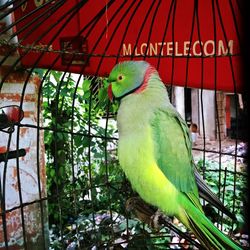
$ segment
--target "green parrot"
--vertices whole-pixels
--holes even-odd
[[[189,130],[185,122],[169,101],[168,93],[156,69],[151,65],[145,61],[125,61],[116,65],[112,70],[108,79],[110,83],[108,87],[108,94],[110,99],[116,98],[121,100],[117,116],[117,123],[119,136],[118,147],[118,156],[120,164],[135,191],[148,203],[157,207],[167,215],[176,217],[188,228],[195,234],[197,238],[204,248],[209,249],[242,249],[225,235],[205,216],[200,203],[198,189],[195,174],[195,167],[193,161]]]

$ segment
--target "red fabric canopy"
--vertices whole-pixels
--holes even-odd
[[[160,1],[135,1],[131,0],[123,1],[80,1],[75,0],[67,1],[39,1],[31,0],[16,9],[15,14],[16,28],[20,45],[21,62],[24,67],[39,67],[79,73],[87,75],[95,75],[106,76],[118,61],[127,60],[146,60],[152,64],[158,69],[163,81],[167,84],[197,88],[215,89],[230,92],[241,91],[243,86],[241,68],[240,45],[242,40],[240,25],[241,20],[239,3],[235,0],[205,1],[172,1],[168,0]]]

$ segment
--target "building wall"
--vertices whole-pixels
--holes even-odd
[[[216,95],[217,106],[218,112],[215,112],[219,114],[216,117],[216,122],[217,126],[216,135],[217,139],[225,139],[226,137],[227,132],[226,131],[226,95],[222,92],[217,92]]]
[[[191,93],[192,103],[192,122],[197,124],[199,128],[199,135],[204,136],[210,140],[221,139],[225,139],[226,135],[226,104],[225,93],[221,92],[217,92],[210,90],[205,90],[193,89]],[[217,97],[215,99],[215,92]],[[217,107],[215,106],[217,102]]]
[[[198,124],[198,131],[200,136],[205,136],[206,139],[211,140],[219,139],[219,134],[221,139],[224,139],[226,136],[226,103],[225,94],[222,92],[216,92],[214,90],[209,90],[191,89],[191,101],[192,117],[191,115],[192,123]],[[173,87],[173,103],[177,110],[184,119],[185,117],[185,110],[184,91],[184,87]],[[217,94],[215,99],[215,92]],[[217,107],[215,106],[217,101]]]
[[[183,119],[185,119],[185,110],[184,93],[184,88],[182,87],[173,87],[173,103],[177,111],[179,112]]]
[[[6,131],[0,131],[0,153],[23,148],[26,150],[26,155],[17,159],[13,159],[6,162],[0,162],[1,197],[0,220],[0,249],[6,249],[8,244],[9,249],[43,249],[48,240],[44,238],[44,231],[48,233],[48,223],[46,209],[46,201],[38,201],[46,196],[46,179],[44,155],[43,133],[40,130],[39,136],[36,126],[38,126],[38,114],[37,107],[40,101],[38,98],[38,93],[40,85],[40,79],[36,76],[28,77],[28,73],[23,70],[12,68],[13,63],[18,60],[18,53],[11,46],[3,45],[0,48],[0,59],[3,63],[0,66],[0,90],[0,108],[7,105],[21,105],[24,112],[24,118],[21,122],[22,126],[14,126],[14,133],[6,133]],[[4,28],[6,24],[2,19],[0,23],[0,28]],[[4,39],[8,38],[8,34],[3,34],[0,39]],[[5,61],[6,55],[9,55]],[[10,139],[10,145],[7,144]],[[27,86],[25,84],[27,79]]]
[[[192,123],[196,123],[197,124],[199,129],[199,133],[201,136],[205,136],[205,138],[212,140],[216,140],[216,122],[215,115],[216,117],[215,108],[215,100],[214,91],[208,90],[193,89],[191,93],[192,103]]]

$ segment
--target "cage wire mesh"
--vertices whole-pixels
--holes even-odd
[[[94,5],[100,5],[96,12],[91,10],[89,1],[38,1],[14,0],[0,2],[1,45],[0,70],[1,75],[0,124],[1,141],[0,146],[0,177],[1,210],[0,249],[161,249],[202,248],[191,233],[184,228],[176,218],[162,219],[160,229],[153,228],[150,219],[157,209],[144,203],[132,189],[119,166],[116,149],[118,137],[115,119],[118,106],[117,102],[112,104],[107,100],[107,65],[114,65],[121,60],[151,60],[158,70],[164,59],[168,59],[171,64],[170,71],[165,63],[163,72],[168,71],[170,78],[166,85],[173,104],[179,109],[179,99],[183,101],[180,111],[186,109],[183,115],[189,125],[193,138],[193,153],[198,169],[212,189],[230,211],[237,216],[236,222],[204,201],[202,202],[205,213],[219,228],[244,247],[248,246],[248,234],[245,223],[246,189],[246,128],[243,121],[246,114],[245,97],[238,90],[235,78],[234,58],[241,55],[231,53],[230,40],[224,26],[222,10],[226,6],[231,15],[238,43],[242,43],[237,15],[242,13],[243,4],[239,1],[207,1],[212,19],[210,46],[214,40],[215,49],[222,48],[220,44],[216,45],[219,26],[228,47],[223,48],[226,52],[220,55],[213,54],[207,55],[202,51],[192,55],[191,46],[186,48],[185,53],[165,54],[162,48],[154,55],[151,40],[153,34],[158,32],[154,28],[159,19],[159,11],[163,10],[164,14],[161,37],[161,45],[168,39],[172,44],[172,51],[176,51],[176,40],[175,25],[178,21],[177,13],[184,1],[111,1],[95,2]],[[197,46],[204,48],[202,36],[200,2],[190,0],[192,29],[188,30],[188,44],[194,43],[193,36],[197,33]],[[225,93],[219,89],[218,72],[219,57],[229,62],[229,74],[233,79],[233,91]],[[132,26],[140,19],[134,46],[125,48],[130,52],[125,55],[121,53]],[[205,90],[206,61],[213,61],[212,91]],[[180,58],[185,61],[183,77],[182,88],[176,87],[175,77]],[[147,26],[147,32],[143,47],[145,53],[138,54],[137,46]],[[200,84],[194,89],[188,84],[193,74],[199,74]],[[191,73],[193,57],[199,59],[200,67],[196,72]],[[54,43],[63,33],[63,37],[60,41],[61,47],[55,47]],[[92,72],[88,71],[92,58],[96,62]],[[64,37],[72,29],[76,30],[74,36]],[[117,41],[116,35],[122,30],[121,40]],[[212,141],[210,135],[211,126],[207,122],[212,119]],[[110,54],[110,47],[115,47],[116,53]],[[82,22],[86,16],[91,17],[88,22]],[[97,51],[102,42],[103,51]],[[8,112],[15,113],[10,119]],[[132,200],[133,208],[128,210]],[[53,22],[46,22],[50,17]]]

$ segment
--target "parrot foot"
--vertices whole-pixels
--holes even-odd
[[[164,226],[169,227],[169,224],[173,224],[176,218],[167,216],[162,212],[158,209],[151,217],[150,220],[151,218],[150,226],[156,230],[158,230],[158,231]],[[171,235],[174,236],[179,236],[178,233],[177,233],[170,229]]]
[[[150,218],[150,226],[155,229],[157,230],[161,230],[160,229],[162,226],[162,221],[164,220],[168,220],[170,219],[166,216],[158,209]]]

